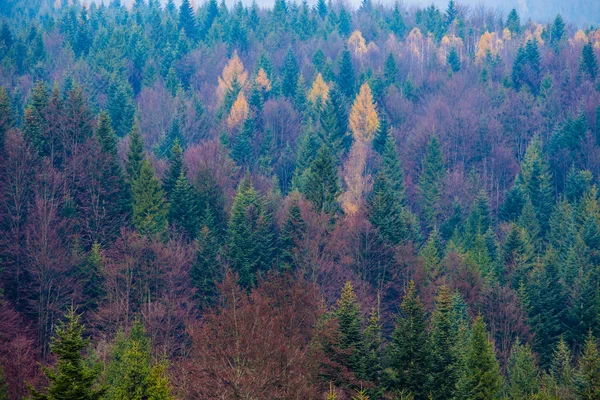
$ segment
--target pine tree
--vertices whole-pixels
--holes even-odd
[[[441,213],[440,206],[441,196],[443,192],[443,187],[446,171],[443,158],[441,145],[437,137],[433,136],[429,141],[427,148],[427,152],[423,160],[421,172],[419,176],[419,189],[422,199],[422,207],[428,227],[433,227],[437,225]]]
[[[139,122],[135,119],[129,135],[129,148],[127,154],[126,168],[130,181],[132,182],[139,177],[142,165],[145,158],[143,143],[139,126]]]
[[[579,361],[579,367],[577,373],[577,391],[581,399],[596,399],[600,397],[600,356],[596,340],[591,331],[590,331],[584,347],[583,353]]]
[[[560,14],[558,14],[555,19],[552,25],[551,32],[551,37],[550,41],[552,44],[556,44],[560,42],[563,38],[565,34],[565,24]]]
[[[455,350],[455,346],[458,339],[454,328],[453,315],[453,297],[449,287],[444,285],[439,290],[436,300],[436,307],[431,319],[430,343],[432,354],[432,368],[430,378],[430,390],[434,399],[452,399],[455,393],[458,381],[457,359]]]
[[[401,315],[397,317],[395,326],[387,352],[388,356],[388,364],[391,371],[391,385],[394,389],[411,393],[418,400],[427,398],[426,389],[428,372],[430,368],[431,355],[430,355],[426,329],[427,325],[424,307],[416,293],[414,282],[411,281],[406,290],[401,305]]]
[[[472,331],[469,340],[469,347],[466,354],[466,382],[465,389],[468,399],[472,399],[491,400],[497,398],[502,386],[502,380],[499,365],[495,355],[493,346],[488,339],[485,324],[479,315],[473,324]]]
[[[342,37],[346,37],[350,35],[352,22],[350,13],[344,8],[342,6],[342,8],[339,15],[338,22],[338,30],[340,34]]]
[[[363,355],[361,375],[362,379],[373,384],[374,388],[366,391],[374,397],[381,395],[380,381],[382,372],[382,363],[383,343],[381,319],[378,312],[373,308],[370,313],[365,329],[363,331],[362,343]]]
[[[584,45],[582,49],[581,66],[583,72],[588,75],[591,80],[594,81],[596,80],[598,73],[598,65],[596,57],[594,52],[594,48],[592,42],[588,40],[588,43]]]
[[[184,164],[183,157],[183,152],[178,139],[176,138],[170,152],[169,156],[168,169],[166,173],[165,177],[163,181],[163,188],[166,194],[168,199],[171,200],[172,193],[181,175],[186,175],[186,168]]]
[[[131,88],[128,83],[121,78],[114,75],[111,79],[108,89],[108,95],[106,108],[111,120],[113,128],[118,137],[123,137],[131,128],[134,119],[135,109],[132,98],[133,96]]]
[[[299,73],[299,69],[297,61],[292,48],[289,48],[286,54],[284,62],[284,66],[282,74],[282,78],[281,86],[283,95],[293,100],[295,98],[296,92],[298,85]]]
[[[338,175],[334,160],[330,152],[326,146],[322,146],[314,159],[305,175],[302,191],[305,196],[313,205],[315,210],[319,212],[324,212],[328,214],[334,214],[339,208],[337,199],[341,192]]]
[[[98,387],[98,380],[100,369],[98,365],[90,364],[83,356],[83,352],[87,348],[89,340],[82,338],[84,327],[80,322],[80,316],[76,314],[71,308],[66,315],[66,322],[59,324],[56,330],[56,335],[51,344],[51,352],[58,358],[55,368],[43,368],[49,383],[45,394],[32,388],[31,393],[33,399],[42,400],[82,399],[87,400],[99,399],[103,398],[104,389]]]
[[[273,217],[264,197],[258,193],[252,184],[249,175],[240,182],[233,204],[228,229],[227,255],[233,269],[239,276],[239,283],[246,287],[250,287],[256,282],[257,274],[270,268],[273,262],[275,247],[274,224]]]
[[[166,202],[164,192],[154,170],[148,160],[143,160],[142,163],[139,177],[133,181],[133,214],[132,219],[135,227],[141,234],[152,236],[160,235],[166,231],[167,227],[168,204]]]
[[[508,386],[508,393],[512,399],[521,399],[530,398],[538,393],[540,388],[540,376],[535,356],[528,345],[523,345],[517,340],[512,349],[508,362],[507,370]]]
[[[370,222],[378,229],[382,238],[392,244],[398,244],[408,236],[407,229],[402,223],[401,206],[392,187],[384,171],[380,171],[374,181],[373,188],[367,200],[368,205],[367,210]]]
[[[112,157],[112,158],[116,159],[117,155],[117,139],[111,126],[111,122],[110,118],[106,112],[101,112],[98,118],[98,127],[96,131],[96,137],[100,145],[102,151]]]
[[[328,11],[327,6],[325,0],[318,0],[317,3],[316,8],[317,12],[322,20],[324,20],[327,15]]]
[[[447,7],[444,17],[444,24],[446,28],[450,27],[455,20],[457,20],[458,16],[458,11],[455,2],[452,0],[450,0]]]
[[[352,142],[352,136],[349,131],[348,126],[348,117],[346,113],[346,107],[342,97],[337,89],[333,88],[329,94],[329,98],[325,103],[325,105],[321,112],[320,119],[320,127],[319,134],[322,141],[330,150],[335,156],[340,157],[350,149]]]
[[[382,169],[394,193],[396,201],[402,206],[404,206],[406,201],[404,182],[404,176],[397,149],[395,137],[390,132],[385,142],[382,157]]]
[[[306,227],[305,222],[302,217],[299,202],[299,196],[296,191],[290,195],[291,199],[291,203],[289,207],[287,216],[280,231],[280,235],[281,261],[285,266],[293,267],[295,258],[294,250],[303,238],[306,232]]]
[[[555,382],[562,392],[568,393],[571,389],[574,382],[575,372],[572,366],[572,354],[562,336],[561,336],[560,340],[555,348],[552,363],[550,367],[550,373]]]
[[[337,77],[337,85],[340,91],[346,98],[351,99],[355,96],[355,75],[353,63],[351,54],[347,47],[345,47],[340,56],[338,65],[339,71]]]
[[[395,2],[393,11],[391,19],[389,23],[390,29],[398,38],[402,38],[406,30],[406,25],[402,16],[398,2]]]
[[[397,78],[398,70],[397,64],[394,56],[392,52],[390,52],[387,57],[385,62],[384,69],[384,74],[385,82],[387,86],[395,84]]]

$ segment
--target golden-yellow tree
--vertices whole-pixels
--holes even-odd
[[[308,100],[312,102],[315,105],[321,105],[325,103],[329,98],[329,87],[325,81],[320,73],[318,73],[308,94]]]
[[[349,49],[354,56],[360,57],[367,53],[368,50],[366,42],[362,34],[359,30],[355,30],[351,35],[348,40],[347,44]]]
[[[216,93],[219,103],[222,102],[228,90],[232,89],[232,85],[235,79],[242,88],[247,81],[248,75],[247,71],[245,71],[243,64],[236,51],[224,68],[221,75],[218,79],[218,85]]]
[[[263,68],[260,68],[257,75],[255,79],[255,82],[260,89],[264,92],[269,92],[272,88],[271,82],[268,78],[266,73]]]
[[[244,123],[248,116],[249,112],[249,106],[243,91],[240,91],[237,98],[232,107],[227,120],[227,124],[230,129],[234,129]]]
[[[485,58],[489,51],[492,55],[496,55],[503,45],[502,39],[497,36],[495,32],[493,33],[486,31],[480,38],[476,55],[476,60],[481,60]]]
[[[379,119],[377,114],[373,97],[369,84],[365,82],[361,87],[359,92],[353,104],[349,120],[349,125],[352,132],[353,132],[355,141],[370,141],[379,127]]]
[[[348,214],[354,214],[360,209],[364,202],[365,195],[369,190],[371,184],[371,180],[370,176],[365,176],[365,170],[367,157],[370,147],[370,143],[375,133],[379,127],[379,120],[370,87],[366,82],[361,87],[352,107],[349,119],[349,125],[353,135],[354,141],[347,160],[344,164],[343,170],[343,174],[345,185],[345,191],[340,198],[343,210]]]

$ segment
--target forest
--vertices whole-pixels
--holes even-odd
[[[600,28],[579,25],[558,15],[549,24],[523,19],[515,8],[506,14],[487,6],[467,6],[450,0],[445,8],[364,0],[356,8],[344,0],[276,1],[273,7],[213,0],[80,2],[76,0],[0,0],[0,400],[81,400],[270,399],[377,400],[600,399],[600,69]]]

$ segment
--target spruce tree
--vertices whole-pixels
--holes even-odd
[[[275,249],[274,220],[266,200],[253,186],[249,176],[247,176],[240,182],[232,207],[228,230],[227,255],[233,269],[239,276],[239,283],[246,287],[250,287],[256,282],[257,274],[270,268],[273,263],[273,258]]]
[[[337,77],[337,85],[342,94],[348,99],[354,98],[356,87],[355,75],[353,63],[351,54],[347,47],[345,47],[340,56],[338,66],[339,69]]]
[[[591,331],[590,331],[584,347],[583,353],[579,361],[579,367],[577,373],[577,392],[580,398],[590,400],[600,398],[600,356],[596,340]]]
[[[558,14],[555,19],[552,25],[551,32],[550,31],[551,37],[550,41],[552,44],[556,44],[560,42],[563,38],[565,34],[565,24],[560,14]]]
[[[345,37],[349,36],[352,28],[351,25],[352,25],[352,21],[350,13],[343,7],[342,8],[339,13],[338,22],[338,30],[341,36]]]
[[[280,230],[280,235],[281,261],[285,267],[293,267],[295,258],[294,250],[303,238],[306,232],[306,225],[304,220],[302,217],[299,202],[299,196],[297,192],[290,194],[291,199],[291,203],[288,210],[287,216]]]
[[[135,228],[143,235],[155,236],[160,235],[166,231],[167,227],[167,223],[168,205],[165,199],[165,194],[158,179],[155,175],[155,172],[148,160],[144,159],[142,163],[139,177],[133,181],[133,213],[132,220]]]
[[[383,391],[380,381],[382,372],[382,361],[383,345],[382,326],[381,319],[378,313],[374,307],[370,313],[365,327],[362,334],[362,344],[363,356],[360,376],[364,380],[370,383],[375,387],[367,391],[373,398],[380,397]]]
[[[452,47],[449,52],[447,56],[446,61],[450,68],[453,73],[457,73],[461,68],[461,65],[460,58],[457,51],[455,47]]]
[[[437,137],[433,136],[429,141],[427,148],[427,153],[423,159],[421,171],[419,178],[419,190],[422,200],[422,209],[425,216],[427,225],[432,228],[438,224],[441,213],[440,205],[446,171],[444,163],[441,145]]]
[[[0,85],[0,154],[4,148],[5,142],[6,132],[13,127],[14,123],[14,114],[11,103],[10,98],[5,88]]]
[[[339,347],[347,353],[345,364],[354,372],[360,374],[363,358],[363,343],[361,329],[361,325],[362,321],[359,304],[351,282],[347,281],[343,288],[340,297],[337,301],[335,310],[333,314],[337,320],[340,339]]]
[[[516,9],[513,8],[509,13],[507,19],[506,26],[510,31],[513,34],[519,34],[521,30],[520,19],[519,15]]]
[[[452,399],[455,394],[459,377],[457,367],[458,360],[456,356],[455,347],[458,338],[454,329],[453,312],[453,297],[449,287],[444,285],[439,290],[436,300],[436,307],[432,315],[430,324],[431,330],[429,339],[432,353],[432,367],[430,376],[429,387],[434,399]]]
[[[194,40],[197,38],[197,26],[193,8],[188,0],[182,0],[179,11],[179,29],[184,31],[187,38]]]
[[[394,7],[391,18],[389,22],[390,29],[398,38],[402,38],[406,30],[406,25],[399,6],[398,2],[395,2]]]
[[[299,69],[297,61],[293,51],[291,47],[290,47],[287,52],[285,57],[283,70],[282,74],[282,78],[281,87],[283,95],[287,97],[292,100],[295,98],[298,85],[299,73]]]
[[[518,339],[512,347],[507,367],[508,389],[508,393],[512,399],[520,399],[531,398],[539,392],[540,386],[540,375],[535,356],[528,345],[522,345]]]
[[[327,6],[325,0],[318,0],[317,3],[316,8],[317,12],[322,20],[324,20],[327,15],[328,11]]]
[[[205,224],[197,235],[196,246],[196,256],[190,272],[190,279],[193,286],[196,290],[196,296],[202,308],[211,306],[218,297],[219,291],[217,284],[222,278],[221,270],[219,264],[219,257],[220,248],[218,239],[212,231]]]
[[[91,400],[103,398],[104,389],[99,387],[98,380],[100,369],[98,365],[92,364],[84,358],[83,353],[88,346],[89,340],[83,338],[84,327],[80,322],[80,316],[71,308],[66,315],[66,321],[58,325],[55,336],[50,347],[51,351],[57,358],[56,366],[52,368],[43,368],[49,384],[44,393],[31,388],[31,397],[36,400],[55,400],[72,399]]]
[[[183,171],[182,171],[171,192],[168,215],[169,223],[175,227],[183,230],[189,238],[194,239],[200,228],[200,222],[201,212],[198,208],[198,201],[196,191],[188,181]]]
[[[129,83],[116,75],[112,76],[108,89],[108,95],[106,108],[111,120],[113,128],[118,137],[123,137],[130,129],[133,123],[135,111],[135,109],[132,98],[133,94]]]
[[[384,74],[385,82],[387,86],[395,84],[397,78],[398,70],[397,64],[394,56],[392,52],[390,52],[387,57],[385,62],[384,69]]]
[[[319,135],[323,144],[327,145],[332,153],[337,157],[340,157],[350,149],[352,142],[352,137],[348,127],[348,117],[345,103],[338,89],[334,87],[329,91],[329,98],[325,103],[320,115],[320,126]]]
[[[469,347],[466,354],[466,375],[465,390],[468,399],[472,399],[491,400],[497,398],[502,386],[502,380],[499,365],[495,355],[494,348],[488,337],[483,319],[480,315],[473,324],[472,331],[469,340]]]
[[[383,239],[394,245],[399,243],[408,236],[406,229],[402,223],[401,206],[392,187],[387,177],[383,171],[380,171],[376,177],[373,184],[373,188],[367,200],[367,211],[370,221],[378,230]]]
[[[588,41],[582,48],[581,67],[583,72],[589,77],[591,81],[595,81],[597,77],[598,73],[598,65],[596,57],[594,52],[594,48],[592,42]]]
[[[387,117],[385,112],[380,112],[379,122],[379,126],[373,138],[372,143],[373,148],[377,153],[382,154],[385,148],[385,145],[389,136],[391,136],[391,129],[388,123]]]
[[[139,126],[139,122],[135,119],[129,135],[129,148],[127,153],[126,168],[130,181],[132,182],[139,177],[143,161],[145,157],[142,138]]]
[[[168,199],[171,200],[172,193],[181,175],[186,175],[186,170],[183,159],[183,152],[178,139],[176,138],[172,147],[170,151],[168,163],[168,169],[166,173],[165,177],[163,181],[163,188],[166,194]]]
[[[305,174],[302,191],[306,198],[313,204],[314,208],[317,212],[324,212],[328,214],[335,214],[339,208],[337,199],[341,192],[338,174],[334,159],[326,146],[322,146]]]
[[[568,393],[571,391],[575,377],[575,372],[572,365],[572,354],[567,344],[561,335],[561,337],[554,351],[552,362],[550,368],[550,373],[554,381],[562,393]]]
[[[431,359],[426,329],[427,325],[424,307],[416,293],[414,282],[412,280],[406,290],[400,307],[401,313],[397,318],[390,342],[387,349],[388,365],[391,370],[390,384],[395,390],[409,392],[418,400],[427,398],[426,388]]]

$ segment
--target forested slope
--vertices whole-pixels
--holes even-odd
[[[109,5],[24,0],[0,2],[0,399],[389,399],[600,399],[600,202],[597,185],[600,168],[600,29],[572,24],[558,16],[552,24],[525,23],[514,9],[507,15],[450,2],[445,9],[378,5],[365,0],[359,8],[320,0],[316,6],[280,0],[270,10],[239,3],[231,7],[213,0],[198,5],[135,1],[130,9],[113,0]]]

